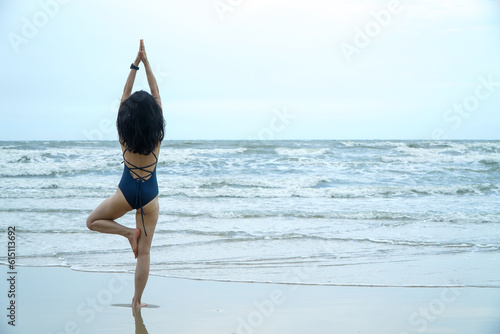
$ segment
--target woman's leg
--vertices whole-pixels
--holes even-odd
[[[126,227],[114,221],[116,219],[122,216],[132,209],[119,189],[117,189],[116,193],[102,202],[89,216],[87,219],[87,227],[91,230],[105,233],[121,235],[127,238],[129,241],[136,258],[137,258],[138,239],[140,235],[140,230]]]
[[[136,225],[141,231],[141,236],[138,241],[138,254],[135,275],[135,293],[132,302],[132,307],[137,309],[138,308],[146,306],[146,304],[141,302],[142,295],[149,276],[150,262],[150,252],[151,244],[158,218],[159,214],[159,210],[158,196],[144,207],[144,223],[147,233],[146,237],[143,228],[140,208],[136,214]]]

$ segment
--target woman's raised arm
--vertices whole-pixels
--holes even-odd
[[[161,107],[161,100],[157,83],[154,75],[148,60],[144,46],[143,40],[141,40],[140,43],[140,49],[139,53],[141,56],[142,63],[144,64],[145,69],[149,87],[150,87],[151,93],[153,97]]]
[[[138,66],[141,61],[141,48],[143,44],[142,39],[140,43],[140,48],[136,58],[132,65],[124,88],[121,100],[121,104],[122,103],[131,96],[132,90],[136,75],[137,71],[137,70],[132,67],[133,64],[133,66],[138,67]]]

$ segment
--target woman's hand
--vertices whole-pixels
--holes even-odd
[[[138,66],[141,61],[143,61],[143,58],[145,58],[145,53],[144,48],[143,41],[141,38],[140,43],[140,45],[139,50],[136,57],[135,61],[132,63],[136,66]],[[147,57],[146,60],[147,62]]]
[[[138,64],[141,60],[144,64],[148,63],[148,61],[145,49],[143,40],[141,38],[140,43],[140,47],[136,58],[136,62],[138,62]]]

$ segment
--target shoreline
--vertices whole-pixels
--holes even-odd
[[[150,275],[142,300],[152,306],[142,309],[140,317],[133,317],[131,308],[123,306],[131,303],[133,292],[133,275],[126,273],[110,273],[77,271],[66,267],[28,267],[16,267],[16,327],[7,324],[8,318],[4,316],[0,327],[2,333],[134,333],[222,333],[232,334],[267,333],[271,334],[320,333],[392,333],[397,334],[420,333],[470,333],[495,334],[500,326],[500,288],[453,287],[390,287],[303,285],[264,283],[227,282],[174,278]],[[2,265],[2,281],[6,282],[8,267]],[[3,293],[2,304],[6,306],[7,294]]]
[[[166,276],[154,273],[150,273],[149,277],[155,277],[167,279],[186,280],[191,281],[210,282],[227,283],[232,284],[232,283],[273,285],[296,286],[316,286],[352,288],[394,288],[413,289],[424,288],[429,289],[452,288],[467,288],[490,289],[500,289],[500,286],[471,285],[457,284],[429,285],[395,285],[373,284],[323,283],[288,282],[259,281],[245,280],[216,279],[206,278],[199,278],[176,276]],[[74,269],[69,266],[59,266],[62,268],[68,268],[74,272],[90,273],[117,274],[125,274],[134,275],[130,272],[88,270]],[[26,266],[29,267],[46,267],[44,266]],[[48,267],[59,267],[57,266],[45,266]]]
[[[316,286],[352,288],[404,288],[413,289],[424,288],[429,289],[452,288],[467,288],[490,289],[500,289],[500,286],[472,285],[459,284],[458,282],[454,284],[430,285],[395,285],[383,284],[333,283],[318,283],[296,282],[282,282],[266,281],[244,280],[217,279],[207,278],[201,278],[177,276],[167,276],[150,272],[149,277],[156,277],[166,279],[184,280],[206,282],[231,283],[253,284],[295,286]],[[124,271],[120,271],[108,270],[110,271],[95,270],[75,269],[68,265],[32,265],[16,264],[16,267],[31,268],[66,268],[74,272],[104,274],[117,274],[134,275],[134,272]],[[0,268],[9,266],[5,263],[0,263]]]

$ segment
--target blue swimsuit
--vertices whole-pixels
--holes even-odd
[[[134,209],[141,209],[141,216],[145,235],[147,235],[144,223],[144,219],[143,206],[148,204],[150,202],[157,196],[159,192],[156,174],[156,167],[158,159],[154,152],[152,152],[156,160],[154,163],[143,167],[138,167],[125,160],[125,152],[124,150],[123,155],[124,171],[118,187],[122,192],[129,205]],[[143,177],[136,173],[136,170],[146,171],[149,174]],[[151,167],[155,166],[153,172],[146,169]],[[135,178],[131,175],[133,174],[137,177]]]

